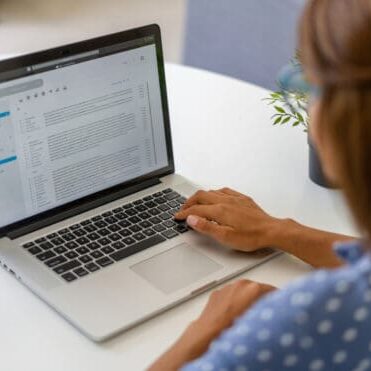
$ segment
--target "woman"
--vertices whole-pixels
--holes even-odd
[[[189,199],[176,218],[185,219],[195,230],[206,234],[236,249],[249,251],[274,245],[319,267],[338,267],[334,269],[323,269],[278,291],[271,286],[245,281],[239,281],[213,293],[202,315],[189,326],[179,340],[151,367],[151,371],[180,370],[186,371],[203,370],[284,370],[288,369],[316,371],[321,370],[365,370],[371,367],[371,170],[371,0],[309,0],[300,24],[300,51],[306,79],[311,85],[311,136],[317,147],[327,176],[342,187],[363,238],[359,241],[348,241],[335,245],[336,255],[328,248],[332,242],[347,238],[309,229],[289,220],[278,220],[266,214],[249,198],[228,189],[198,193]],[[298,77],[292,74],[286,82],[298,81]],[[342,260],[347,264],[340,266]]]

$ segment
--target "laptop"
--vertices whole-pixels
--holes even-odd
[[[182,203],[199,188],[183,177],[175,173],[160,30],[155,24],[6,60],[0,61],[0,262],[5,269],[92,341],[102,341],[269,259],[273,255],[251,255],[234,252],[190,230],[184,222],[176,222],[173,216]]]

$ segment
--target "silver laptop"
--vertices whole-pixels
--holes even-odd
[[[190,230],[185,223],[174,221],[173,216],[185,199],[196,191],[197,187],[174,172],[174,168],[160,31],[156,24],[0,62],[0,259],[2,266],[90,339],[102,341],[214,286],[270,258],[272,255],[258,256],[233,252]]]

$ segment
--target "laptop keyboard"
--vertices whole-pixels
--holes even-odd
[[[174,220],[173,216],[184,202],[185,198],[173,190],[168,188],[98,215],[78,223],[23,244],[24,248],[65,280],[70,282],[106,267],[127,257],[188,231],[185,222],[178,222]]]

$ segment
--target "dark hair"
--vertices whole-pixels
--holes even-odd
[[[361,230],[369,238],[371,234],[371,0],[308,0],[307,4],[300,23],[299,53],[305,72],[310,80],[322,87],[323,93],[320,100],[318,123],[316,127],[319,137],[326,138],[326,142],[331,144],[336,154],[336,167],[339,184],[344,192],[357,223]]]

